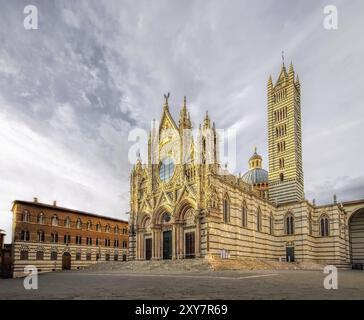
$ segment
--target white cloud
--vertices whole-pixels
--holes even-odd
[[[302,85],[303,147],[306,193],[325,200],[331,199],[332,188],[343,194],[357,196],[349,187],[352,180],[360,191],[362,180],[354,180],[364,175],[361,161],[363,157],[361,132],[364,95],[362,88],[364,45],[360,40],[364,24],[362,17],[363,2],[358,0],[348,2],[333,1],[339,8],[339,30],[330,32],[322,27],[324,2],[271,0],[262,2],[240,1],[179,2],[151,1],[109,1],[58,1],[54,3],[42,2],[37,6],[41,14],[40,29],[35,32],[26,32],[18,18],[23,6],[15,1],[2,6],[3,17],[0,21],[2,44],[0,56],[0,145],[2,153],[0,159],[0,228],[10,229],[9,207],[15,198],[31,199],[34,195],[50,203],[55,198],[62,204],[94,212],[119,216],[128,209],[129,170],[127,137],[130,129],[137,126],[149,128],[151,119],[158,119],[162,111],[163,93],[171,91],[170,110],[177,117],[185,94],[195,128],[199,124],[207,110],[218,128],[226,129],[234,124],[238,128],[237,147],[238,171],[244,171],[255,144],[267,164],[266,85],[269,74],[275,79],[279,73],[281,51],[285,50],[286,64],[292,59]],[[341,186],[332,183],[322,188],[325,181],[333,181],[340,176],[346,176],[348,183]]]

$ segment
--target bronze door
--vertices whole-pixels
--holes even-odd
[[[167,231],[163,232],[163,259],[171,259],[172,257],[172,231]]]
[[[152,239],[150,238],[146,239],[145,240],[145,258],[146,260],[150,260],[152,256]]]
[[[195,258],[195,232],[189,232],[185,234],[185,258]]]

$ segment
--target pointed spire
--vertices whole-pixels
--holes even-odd
[[[290,74],[293,74],[294,72],[294,70],[293,65],[291,60],[289,71]]]
[[[204,129],[209,128],[210,128],[210,119],[208,113],[208,111],[206,111],[205,119],[204,120],[203,127]]]
[[[272,77],[273,76],[269,75],[268,84],[272,84],[273,82],[272,81]]]
[[[282,67],[284,68],[285,67],[284,62],[284,52],[282,49]]]
[[[184,96],[184,99],[182,109],[180,114],[182,118],[183,117],[187,118],[188,116],[186,102],[186,96]]]
[[[300,84],[298,75],[297,73],[296,80],[296,84],[300,85],[298,84]]]
[[[180,118],[179,123],[180,129],[191,129],[191,124],[189,112],[187,110],[186,96],[184,96],[184,99],[182,108],[180,114]]]

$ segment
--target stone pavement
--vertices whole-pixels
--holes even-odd
[[[360,270],[339,270],[339,290],[326,290],[323,286],[325,274],[321,271],[297,270],[286,270],[210,271],[191,271],[179,270],[175,271],[163,270],[153,270],[141,272],[117,268],[113,270],[112,268],[99,270],[95,269],[57,272],[39,275],[38,284],[38,290],[25,290],[23,286],[23,279],[0,279],[0,299],[175,299],[179,300],[188,299],[364,299],[364,272]]]

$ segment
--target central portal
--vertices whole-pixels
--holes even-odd
[[[163,234],[163,259],[171,259],[172,257],[172,231],[164,231]]]

